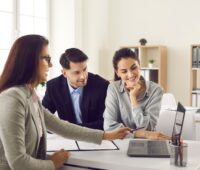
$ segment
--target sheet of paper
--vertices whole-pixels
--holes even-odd
[[[53,134],[48,134],[47,137],[47,151],[56,151],[61,149],[70,150],[68,151],[73,150],[79,150],[75,141],[70,139],[67,139],[57,135]]]
[[[114,150],[118,149],[116,145],[111,141],[104,141],[106,140],[102,141],[101,145],[90,143],[80,141],[76,141],[78,142],[79,149],[82,150]]]

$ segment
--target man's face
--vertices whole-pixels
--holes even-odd
[[[66,69],[64,68],[63,67],[62,72],[65,78],[67,78],[67,79],[72,87],[75,88],[77,88],[85,86],[87,83],[88,76],[87,65],[87,61],[83,61],[85,62],[76,63],[70,62],[70,69]]]

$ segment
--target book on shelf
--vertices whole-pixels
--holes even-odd
[[[192,68],[197,68],[198,65],[197,60],[198,52],[198,48],[197,47],[193,47],[192,50]]]
[[[197,94],[196,93],[192,93],[192,107],[196,107],[197,106],[197,102],[196,104],[197,100]]]
[[[200,107],[200,93],[192,93],[192,107]]]
[[[192,91],[192,93],[200,93],[200,88],[193,88]]]
[[[192,68],[200,68],[200,47],[193,47],[192,50]]]
[[[148,81],[150,80],[149,77],[150,73],[149,75],[150,70],[145,69],[141,69],[141,74],[147,82]]]
[[[197,52],[198,50],[197,55],[197,67],[200,68],[200,47],[198,47]]]
[[[144,78],[146,81],[152,81],[156,83],[158,83],[158,70],[157,69],[153,70],[155,69],[149,69],[143,68],[145,69],[141,69],[141,74]]]

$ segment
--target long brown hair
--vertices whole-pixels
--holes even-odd
[[[26,35],[21,37],[16,40],[11,48],[1,76],[0,79],[0,92],[10,87],[21,85],[34,82],[37,80],[37,76],[39,64],[39,59],[42,50],[45,45],[48,45],[49,41],[44,37],[40,35],[36,35],[32,34],[33,35]]]

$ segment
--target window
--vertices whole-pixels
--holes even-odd
[[[19,34],[22,35],[33,33],[40,34],[45,36],[48,37],[48,12],[47,5],[48,7],[47,0],[20,0],[20,20],[19,24],[20,32]]]
[[[13,17],[14,13],[13,8],[13,0],[9,0],[3,1],[5,0],[0,0],[0,35],[0,70],[0,75],[2,71],[2,70],[8,54],[8,49],[9,49],[13,39],[13,32],[14,26]]]
[[[0,54],[0,74],[1,74],[11,46],[13,42],[17,37],[28,34],[40,34],[49,37],[49,19],[48,15],[49,11],[49,7],[48,0],[0,0]]]

